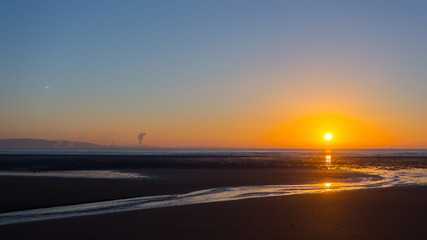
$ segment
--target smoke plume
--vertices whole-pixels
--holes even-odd
[[[147,133],[140,133],[138,136],[139,143],[140,147],[142,145],[142,141],[144,137],[146,134]]]

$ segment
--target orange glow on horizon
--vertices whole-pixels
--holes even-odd
[[[326,149],[335,148],[361,148],[381,146],[389,143],[393,140],[391,136],[383,131],[373,126],[354,119],[349,117],[335,114],[318,114],[297,120],[277,129],[268,136],[267,140],[272,143],[285,147],[310,149],[311,148]],[[322,134],[324,137],[323,141],[317,137]],[[332,136],[331,132],[335,133]]]

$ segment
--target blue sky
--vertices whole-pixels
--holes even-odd
[[[397,146],[424,146],[427,142],[414,135],[426,133],[427,85],[425,65],[427,61],[427,2],[423,1],[0,1],[0,27],[2,34],[0,41],[0,109],[3,118],[0,122],[0,138],[18,137],[61,138],[86,140],[105,144],[115,137],[119,143],[133,144],[133,133],[141,130],[150,132],[152,144],[173,146],[190,145],[269,146],[263,139],[263,134],[289,120],[324,112],[332,112],[347,115],[378,126],[398,137]],[[189,130],[194,138],[188,137]]]

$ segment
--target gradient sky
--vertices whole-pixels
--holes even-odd
[[[0,138],[32,138],[77,140],[109,145],[114,138],[115,145],[138,145],[138,132],[148,132],[144,144],[160,146],[220,146],[225,147],[336,148],[427,148],[427,1],[303,1],[86,1],[36,1],[0,0],[0,7]],[[334,139],[326,144],[322,139],[326,130],[334,134]]]

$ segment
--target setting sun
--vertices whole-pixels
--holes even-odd
[[[326,133],[324,136],[324,139],[328,141],[330,141],[333,137],[334,136],[330,133]]]

